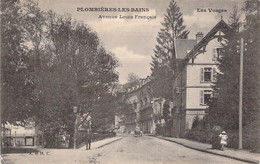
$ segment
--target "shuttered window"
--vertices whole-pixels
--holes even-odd
[[[203,105],[208,105],[209,102],[212,96],[212,91],[210,90],[201,90],[200,93],[200,104]]]
[[[206,68],[201,68],[200,73],[200,81],[203,82],[215,82],[216,80],[216,69],[214,68],[204,67]]]

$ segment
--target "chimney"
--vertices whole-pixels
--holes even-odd
[[[196,35],[196,43],[198,43],[202,40],[203,36],[203,33],[202,32],[198,32]]]

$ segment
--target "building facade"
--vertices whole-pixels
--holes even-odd
[[[155,133],[156,128],[156,124],[157,124],[161,123],[162,107],[163,100],[162,100],[158,98],[157,99],[152,96],[152,90],[150,87],[149,82],[151,81],[150,77],[145,78],[147,79],[141,79],[139,84],[137,86],[133,87],[127,91],[126,95],[127,97],[127,102],[132,105],[132,112],[129,113],[125,115],[125,131],[128,132],[132,132],[134,131],[136,127],[140,127],[141,131],[145,134],[150,134]]]
[[[217,71],[218,73],[217,61],[222,45],[225,40],[225,35],[230,29],[226,23],[222,20],[216,24],[216,26],[211,29],[209,33],[205,36],[201,33],[197,33],[196,40],[189,41],[195,43],[194,45],[189,47],[187,45],[182,49],[186,49],[186,54],[179,54],[181,53],[185,53],[185,50],[177,52],[176,50],[177,58],[177,64],[178,70],[175,74],[174,80],[173,97],[173,102],[174,106],[172,111],[174,119],[173,127],[174,129],[174,136],[183,137],[189,128],[191,129],[193,121],[196,116],[202,119],[207,112],[208,103],[212,95],[212,86],[216,80],[215,77]],[[177,50],[183,47],[179,43],[179,47],[175,46]]]
[[[6,124],[5,127],[1,128],[3,129],[2,136],[3,134],[2,138],[4,138],[4,145],[7,146],[15,146],[13,147],[20,146],[34,146],[38,145],[36,143],[37,139],[36,130],[33,122],[24,126],[17,126],[10,124]]]

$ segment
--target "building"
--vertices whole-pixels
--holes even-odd
[[[173,123],[173,136],[182,137],[184,136],[188,129],[191,129],[193,121],[196,116],[203,117],[207,112],[208,103],[212,94],[212,86],[215,79],[215,75],[218,70],[217,66],[218,64],[216,59],[218,58],[222,44],[225,39],[225,35],[230,29],[226,23],[221,19],[204,37],[202,33],[197,33],[196,39],[192,40],[192,39],[175,40],[176,53],[177,59],[177,71],[174,78],[173,97],[173,105],[172,114],[174,122]]]
[[[121,133],[125,132],[125,118],[124,114],[118,114],[116,115],[115,116],[115,131]]]
[[[30,124],[26,124],[26,126],[17,126],[10,124],[6,124],[4,128],[1,129],[3,129],[3,133],[4,142],[5,146],[15,146],[13,147],[20,146],[36,146],[36,138],[37,138],[36,134],[36,130],[33,122],[28,123]]]
[[[140,80],[139,84],[129,89],[125,95],[127,98],[127,103],[131,104],[132,106],[132,111],[126,114],[125,117],[125,131],[128,132],[133,132],[137,126],[140,127],[141,131],[145,134],[148,134],[155,133],[156,125],[156,124],[161,123],[162,107],[163,100],[159,98],[154,98],[152,94],[152,90],[150,87],[149,82],[151,81],[150,77],[148,77],[144,79],[140,79]]]

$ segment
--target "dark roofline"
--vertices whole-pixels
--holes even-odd
[[[201,41],[195,45],[193,49],[189,52],[185,58],[184,58],[186,61],[192,58],[197,54],[195,53],[203,47],[201,46],[203,46],[212,38],[210,37],[214,35],[219,31],[220,31],[224,33],[225,35],[228,31],[232,31],[232,29],[222,20],[220,20],[207,34],[205,37],[203,37]]]

